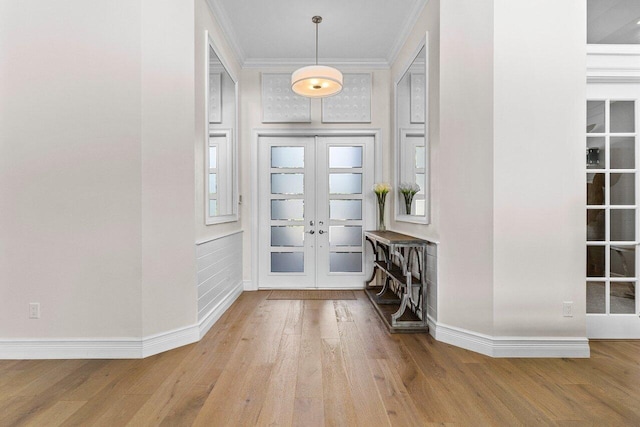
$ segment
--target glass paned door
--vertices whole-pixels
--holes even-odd
[[[589,88],[591,94],[603,97],[587,100],[586,174],[587,207],[586,211],[587,233],[586,261],[587,331],[590,338],[640,338],[639,304],[637,299],[638,275],[636,266],[638,259],[638,211],[637,207],[638,193],[638,103],[628,98],[615,98],[606,84]]]
[[[358,136],[342,137],[291,136],[279,137],[275,136],[259,138],[259,286],[265,288],[362,288],[367,270],[364,247],[363,232],[365,227],[371,228],[375,219],[373,196],[369,190],[373,184],[373,137]]]

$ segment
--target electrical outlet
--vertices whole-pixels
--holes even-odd
[[[40,317],[40,303],[29,303],[29,318],[32,319],[39,319]]]
[[[573,317],[573,302],[571,301],[564,301],[563,304],[563,316],[566,317]]]

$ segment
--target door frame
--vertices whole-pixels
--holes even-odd
[[[245,284],[244,290],[259,290],[259,276],[258,272],[259,264],[258,258],[259,250],[259,241],[258,237],[259,229],[259,218],[258,214],[259,198],[259,181],[258,160],[259,148],[258,144],[260,137],[283,137],[300,136],[323,137],[339,136],[350,137],[362,137],[366,136],[373,137],[374,141],[374,182],[380,182],[382,175],[382,141],[380,129],[319,129],[315,128],[303,129],[269,129],[259,128],[252,131],[251,153],[251,256],[251,283]],[[364,192],[369,189],[363,189]]]

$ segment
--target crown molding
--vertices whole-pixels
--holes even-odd
[[[587,45],[587,83],[636,83],[640,82],[640,45]]]
[[[225,10],[222,4],[215,0],[205,0],[214,17],[220,26],[223,33],[235,54],[239,64],[243,69],[246,58],[246,54],[239,43],[238,38]]]
[[[247,59],[243,64],[243,68],[250,69],[281,68],[297,68],[309,65],[315,63],[315,59],[311,58],[307,60],[298,58],[256,58],[254,59]],[[321,65],[327,65],[339,68],[342,70],[347,69],[390,69],[390,64],[385,58],[359,59],[346,59],[328,58],[321,61]]]
[[[409,14],[390,51],[387,60],[388,64],[393,64],[395,61],[403,46],[405,45],[410,34],[427,4],[428,4],[429,0],[419,0],[415,2],[410,14]]]

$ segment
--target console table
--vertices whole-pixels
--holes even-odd
[[[371,243],[375,257],[372,275],[365,283],[365,292],[391,332],[419,332],[428,331],[427,317],[426,288],[426,263],[427,257],[426,250],[428,242],[414,237],[390,231],[364,231],[365,242]],[[382,273],[382,286],[371,285],[375,278],[378,271]]]

